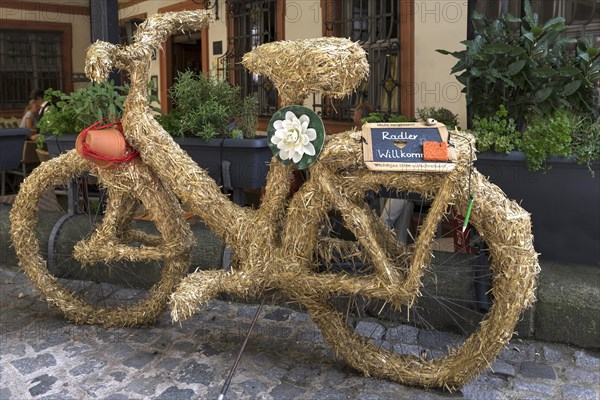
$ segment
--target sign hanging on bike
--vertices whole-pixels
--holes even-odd
[[[364,162],[370,170],[390,171],[441,172],[448,172],[454,169],[456,157],[455,149],[449,143],[449,134],[446,126],[433,120],[423,123],[419,122],[413,123],[365,123],[362,129]]]

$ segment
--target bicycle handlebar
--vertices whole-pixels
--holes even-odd
[[[150,63],[152,52],[159,50],[162,43],[175,33],[198,30],[210,24],[214,20],[212,12],[205,10],[170,12],[151,16],[146,21],[139,25],[135,35],[133,44],[126,46],[122,46],[100,41],[94,43],[87,49],[85,71],[88,78],[95,82],[100,82],[106,79],[113,68],[124,70],[135,67],[139,63]]]

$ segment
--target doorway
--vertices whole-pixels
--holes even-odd
[[[174,35],[168,40],[164,42],[162,51],[160,57],[160,76],[159,95],[162,111],[167,114],[172,108],[172,103],[168,93],[168,88],[172,86],[178,71],[183,71],[190,69],[197,73],[208,73],[209,69],[208,34],[208,28],[206,27],[197,32],[193,32],[190,34],[180,34]],[[184,0],[184,1],[160,8],[158,12],[168,12],[186,10],[204,9],[203,5],[191,0]]]
[[[202,44],[200,31],[190,35],[179,35],[171,37],[172,45],[172,63],[171,67],[172,73],[171,81],[169,83],[170,87],[174,82],[178,72],[190,70],[197,74],[202,73]]]

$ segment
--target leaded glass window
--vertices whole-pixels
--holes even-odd
[[[564,34],[568,37],[578,38],[583,36],[592,38],[594,46],[600,46],[600,0],[531,0],[531,4],[534,11],[539,15],[541,24],[555,17],[565,17],[565,22],[568,27]],[[523,0],[471,0],[474,4],[474,9],[480,13],[491,19],[497,18],[501,15],[507,13],[517,16],[523,15]]]
[[[314,108],[325,118],[340,120],[351,120],[354,106],[362,102],[369,102],[381,111],[399,113],[400,107],[400,69],[399,20],[400,16],[398,0],[326,0],[323,6],[323,19],[325,34],[329,36],[346,37],[361,44],[367,53],[370,66],[370,75],[368,81],[364,82],[353,96],[340,100],[335,100],[318,95],[314,95]]]
[[[227,4],[227,12],[230,23],[228,38],[227,52],[219,59],[219,72],[222,77],[241,87],[241,95],[256,97],[258,115],[269,116],[277,111],[277,95],[276,90],[270,80],[251,73],[245,69],[241,63],[244,54],[265,43],[277,40],[278,22],[277,13],[283,11],[278,9],[277,0],[253,0],[249,1],[229,0]]]
[[[62,51],[62,33],[56,32],[28,32],[16,30],[0,30],[0,109],[24,109],[27,104],[29,94],[32,90],[52,88],[63,90]]]

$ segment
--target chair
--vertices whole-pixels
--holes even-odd
[[[6,188],[6,174],[7,172],[11,173],[19,168],[23,159],[24,151],[25,150],[24,145],[27,134],[29,134],[29,130],[20,128],[11,128],[9,129],[0,129],[0,195],[4,197]],[[35,146],[33,152],[35,153]]]

